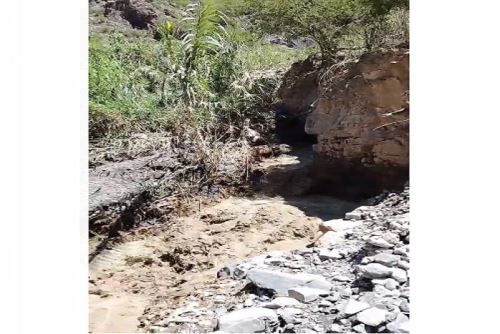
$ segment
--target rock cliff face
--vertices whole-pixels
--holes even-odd
[[[319,75],[321,62],[314,57],[309,57],[306,61],[294,63],[290,69],[284,75],[283,82],[278,91],[278,102],[273,106],[277,111],[276,131],[281,138],[288,143],[299,142],[306,138],[304,130],[307,114],[313,103],[319,98]]]
[[[366,54],[356,62],[340,65],[327,69],[323,68],[312,71],[310,59],[295,65],[287,76],[280,92],[281,104],[289,114],[294,116],[307,113],[305,120],[305,132],[317,136],[317,143],[313,146],[315,153],[315,177],[319,187],[334,189],[351,189],[353,193],[376,192],[386,188],[399,188],[408,179],[409,159],[409,49],[396,50]],[[317,84],[311,84],[312,76]],[[310,107],[311,99],[317,96]],[[294,104],[295,108],[287,107]],[[299,80],[294,83],[293,78]],[[301,102],[295,103],[298,98]]]

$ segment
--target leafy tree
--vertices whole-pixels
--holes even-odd
[[[391,38],[391,34],[395,32],[394,30],[405,30],[403,31],[396,31],[397,35],[403,36],[404,42],[408,42],[408,24],[402,26],[400,21],[395,26],[394,22],[390,22],[389,17],[392,14],[399,16],[403,15],[402,19],[405,21],[409,20],[407,11],[409,7],[409,0],[361,0],[361,3],[364,8],[364,14],[362,19],[359,23],[359,29],[363,36],[364,47],[368,50],[371,50],[386,43],[386,39]],[[393,11],[396,9],[402,9],[404,12]]]
[[[279,33],[288,38],[309,37],[315,40],[319,47],[324,60],[332,59],[345,44],[345,39],[356,32],[361,27],[367,27],[376,23],[382,17],[395,7],[408,5],[408,0],[246,0],[248,10],[254,13],[253,20],[263,32],[271,34]]]

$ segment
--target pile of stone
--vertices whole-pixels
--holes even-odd
[[[229,305],[234,296],[222,296],[222,299],[205,307],[199,307],[197,313],[206,315],[185,320],[186,326],[182,328],[191,332],[250,333],[352,333],[409,333],[409,288],[409,197],[407,188],[400,194],[386,194],[373,200],[371,205],[361,207],[347,214],[344,220],[337,220],[324,223],[328,231],[322,238],[320,247],[302,249],[289,252],[273,252],[255,257],[239,264],[221,269],[218,277],[243,282],[246,287],[237,294],[243,297],[239,302]],[[168,327],[155,327],[156,332],[171,331]],[[212,324],[212,328],[196,326],[199,322]]]

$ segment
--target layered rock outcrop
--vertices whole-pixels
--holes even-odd
[[[315,174],[319,186],[324,187],[349,189],[344,183],[351,184],[353,193],[366,191],[354,188],[361,183],[375,193],[385,188],[396,188],[403,185],[408,178],[409,160],[409,49],[400,49],[368,54],[361,57],[358,61],[315,70],[310,59],[295,65],[286,77],[283,85],[279,92],[282,107],[290,117],[307,114],[304,127],[306,133],[317,136],[317,142],[314,146],[315,156]]]

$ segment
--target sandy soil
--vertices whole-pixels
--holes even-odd
[[[243,198],[231,197],[212,207],[203,208],[197,213],[187,217],[181,218],[150,235],[123,243],[98,255],[90,264],[91,294],[89,309],[90,319],[90,331],[94,333],[105,332],[141,332],[139,317],[146,324],[160,312],[164,314],[195,293],[197,289],[218,285],[217,271],[223,267],[239,260],[273,250],[289,250],[304,247],[313,241],[318,234],[319,223],[325,219],[333,219],[352,209],[355,204],[321,196],[308,196],[297,198],[267,197]]]

